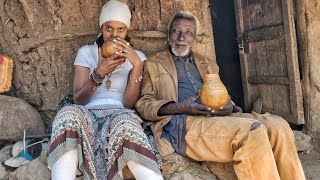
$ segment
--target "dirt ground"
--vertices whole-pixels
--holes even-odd
[[[315,151],[312,152],[308,154],[306,153],[299,153],[299,156],[304,170],[305,174],[307,180],[320,180],[320,153]]]

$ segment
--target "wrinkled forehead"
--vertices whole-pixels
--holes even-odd
[[[176,18],[178,19],[174,19],[171,24],[170,31],[170,33],[172,29],[188,29],[194,31],[196,30],[196,26],[195,21],[194,19],[186,18]]]

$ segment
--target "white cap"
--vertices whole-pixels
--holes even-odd
[[[116,0],[109,0],[102,8],[100,16],[99,23],[99,24],[101,28],[102,24],[108,21],[119,21],[124,23],[125,25],[126,23],[127,28],[130,28],[131,13],[127,4]]]

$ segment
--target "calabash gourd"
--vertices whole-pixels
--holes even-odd
[[[209,106],[213,109],[215,110],[219,110],[221,106],[224,106],[228,104],[229,100],[229,96],[228,92],[226,88],[222,82],[219,76],[220,75],[216,73],[214,74],[206,74],[204,79],[204,83],[200,94],[200,99],[202,104]]]
[[[106,39],[101,48],[101,53],[102,57],[106,58],[109,57],[114,54],[118,51],[118,50],[113,46],[117,44],[113,41],[113,40],[119,37],[115,36],[111,36],[110,38]]]

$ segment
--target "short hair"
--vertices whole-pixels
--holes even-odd
[[[190,20],[194,21],[196,26],[196,30],[195,35],[198,35],[200,28],[200,24],[198,18],[190,12],[186,11],[180,11],[176,13],[170,20],[168,24],[167,30],[167,32],[169,36],[172,26],[172,25],[175,21],[183,19]]]

